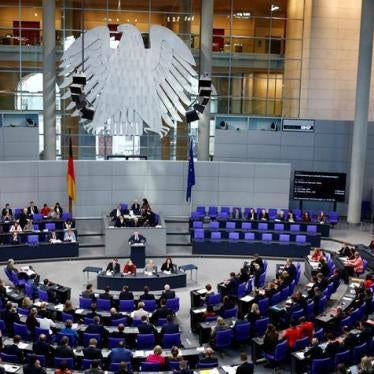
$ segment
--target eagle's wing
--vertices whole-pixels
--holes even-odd
[[[193,89],[196,84],[197,75],[192,66],[196,65],[194,59],[190,50],[187,46],[175,33],[163,26],[153,25],[150,29],[150,50],[151,72],[159,100],[160,106],[161,116],[167,126],[162,129],[167,133],[168,127],[175,127],[175,122],[182,121],[179,113],[185,115],[185,105],[187,106],[191,104],[190,94],[196,94]]]
[[[67,88],[72,82],[73,74],[77,72],[83,72],[86,76],[87,82],[84,88],[84,94],[89,103],[96,107],[97,102],[97,98],[100,94],[106,82],[106,78],[109,74],[110,60],[116,51],[110,47],[110,34],[109,29],[105,26],[100,26],[86,32],[84,35],[84,70],[82,64],[82,36],[75,40],[71,46],[65,51],[62,57],[62,62],[60,66],[63,70],[60,75],[64,75],[64,80],[59,88]],[[71,102],[66,109],[70,110],[75,108],[75,103]],[[70,90],[66,90],[63,99],[70,97]]]

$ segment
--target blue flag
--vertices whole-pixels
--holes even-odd
[[[192,188],[195,184],[195,173],[194,166],[193,147],[193,142],[191,139],[190,146],[188,162],[188,173],[187,184],[186,201],[188,202],[191,198],[192,192]]]

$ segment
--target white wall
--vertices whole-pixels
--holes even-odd
[[[305,0],[305,13],[303,51],[302,85],[301,96],[301,118],[310,118],[332,120],[354,120],[354,114],[359,38],[361,10],[361,0]],[[374,80],[372,77],[371,106],[369,116],[370,120],[374,120]],[[374,63],[373,65],[372,76],[374,76]]]
[[[131,202],[136,198],[147,197],[154,210],[164,215],[189,215],[189,205],[185,200],[186,193],[187,163],[182,161],[75,161],[75,167],[78,195],[75,216],[80,217],[100,216],[120,202]],[[195,162],[196,184],[193,190],[193,206],[202,205],[217,205],[286,208],[289,203],[290,173],[290,164],[234,162]],[[8,201],[13,208],[25,207],[31,199],[40,207],[44,203],[53,204],[58,200],[65,209],[67,205],[66,186],[66,161],[46,161],[10,162],[0,162],[0,203],[2,207]]]

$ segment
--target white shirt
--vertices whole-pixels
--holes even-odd
[[[51,326],[52,327],[56,327],[55,323],[50,319],[48,318],[40,318],[36,319],[38,320],[41,329],[49,330],[49,333],[52,334]]]

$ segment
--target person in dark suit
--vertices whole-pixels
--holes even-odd
[[[94,319],[94,323],[87,326],[86,330],[85,331],[86,333],[95,334],[100,334],[103,339],[106,339],[108,335],[108,332],[101,323],[100,318],[99,316],[96,316],[92,319]]]
[[[165,334],[172,334],[179,333],[179,324],[174,322],[174,320],[173,316],[169,314],[166,318],[167,318],[167,323],[162,326],[160,334],[161,334],[162,337]]]
[[[115,227],[121,228],[119,227],[126,227],[126,221],[122,215],[121,215],[115,219],[115,225],[114,223]]]
[[[139,325],[138,326],[138,330],[140,334],[154,334],[154,336],[157,332],[157,331],[153,324],[149,323],[148,318],[145,314],[141,317],[141,321]]]
[[[44,368],[42,367],[40,362],[36,356],[34,354],[29,357],[29,363],[25,364],[23,367],[23,373],[26,374],[45,374],[46,372]]]
[[[15,307],[14,308],[11,302],[7,302],[5,309],[1,314],[1,317],[4,322],[7,332],[8,336],[13,336],[13,323],[15,322],[19,322],[20,320],[19,316]]]
[[[20,236],[19,236],[17,231],[13,231],[10,239],[10,244],[13,245],[17,245],[21,244],[21,240]]]
[[[9,203],[8,202],[2,210],[2,214],[1,217],[3,221],[11,221],[13,217],[13,213]]]
[[[91,365],[90,369],[85,370],[84,374],[103,374],[104,372],[100,367],[100,360],[93,360],[91,364]]]
[[[38,214],[39,212],[38,208],[37,207],[32,200],[31,202],[30,200],[30,204],[28,208],[27,209],[28,215],[31,216],[34,214]]]
[[[153,212],[151,208],[149,208],[149,209],[144,212],[146,213],[143,213],[143,218],[144,222],[143,225],[146,226],[154,227],[156,224],[156,216],[154,212]]]
[[[162,264],[161,269],[162,272],[174,272],[174,266],[171,257],[167,257],[164,263]]]
[[[254,209],[252,208],[251,208],[246,219],[249,220],[254,221],[252,220],[257,220],[257,215]]]
[[[186,361],[182,360],[179,363],[179,370],[174,371],[174,374],[193,374],[194,372],[193,370],[189,369]]]
[[[160,300],[163,299],[165,300],[170,299],[174,299],[175,297],[175,291],[174,291],[170,289],[170,285],[166,284],[164,286],[164,290],[161,295]]]
[[[119,298],[121,300],[133,300],[134,298],[134,296],[132,292],[130,291],[128,286],[126,285],[124,285],[121,292],[120,291]]]
[[[259,220],[268,220],[269,218],[269,216],[265,209],[262,209],[258,217]]]
[[[323,358],[323,351],[321,347],[319,346],[319,342],[317,338],[313,338],[311,342],[311,347],[305,351],[304,356],[310,360],[311,361],[315,359],[319,359]]]
[[[217,366],[218,368],[218,359],[214,356],[214,352],[212,348],[208,347],[206,350],[205,354],[200,357],[199,362],[201,363],[205,363],[214,364],[214,362]]]
[[[93,338],[89,340],[89,344],[87,348],[83,348],[83,354],[85,359],[89,359],[92,360],[96,359],[101,360],[102,358],[102,356],[101,349],[97,348],[97,340]]]
[[[341,352],[342,348],[341,344],[336,340],[334,334],[330,332],[327,335],[327,344],[325,348],[324,355],[327,359],[327,357],[331,358],[335,356],[337,352],[338,353]]]
[[[343,329],[344,335],[342,345],[343,343],[343,350],[352,350],[354,347],[359,345],[360,344],[359,337],[351,332],[348,326],[344,326]]]
[[[114,331],[110,333],[110,336],[116,338],[121,338],[125,339],[125,328],[124,324],[119,324],[117,327],[117,331]]]
[[[13,344],[3,346],[3,352],[7,354],[16,356],[17,357],[17,361],[18,363],[22,363],[24,358],[23,352],[18,346],[22,339],[21,340],[21,336],[17,335],[15,335],[13,339]]]
[[[108,271],[113,272],[113,274],[121,273],[120,272],[120,265],[118,261],[118,258],[114,258],[111,262],[108,263],[106,270],[108,273]]]
[[[95,295],[93,291],[93,286],[91,283],[86,285],[86,289],[83,291],[82,292],[82,297],[85,298],[95,300]]]
[[[118,204],[117,207],[110,212],[110,216],[112,221],[116,221],[118,218],[124,214],[124,212],[121,208],[121,204]]]
[[[318,272],[322,273],[324,277],[328,277],[329,276],[330,270],[328,265],[324,257],[321,257],[319,260],[319,265]]]
[[[62,216],[63,212],[63,210],[59,202],[56,202],[53,211],[54,209],[55,216],[59,218]]]
[[[286,264],[284,270],[288,272],[289,276],[289,281],[292,282],[296,277],[297,271],[295,266],[292,261],[293,260],[289,258],[286,260]]]
[[[110,293],[111,289],[110,286],[106,286],[104,292],[99,295],[99,299],[104,299],[111,300],[113,299],[113,295]]]
[[[19,216],[18,220],[19,224],[21,226],[22,230],[26,225],[29,219],[28,209],[26,208],[24,208]]]
[[[131,210],[132,210],[134,215],[140,215],[141,213],[141,208],[140,204],[136,198],[134,202],[131,206]]]
[[[60,344],[56,347],[55,352],[55,357],[68,358],[72,358],[74,357],[74,353],[72,348],[69,345],[69,339],[67,336],[63,336],[60,341]]]
[[[224,296],[222,301],[223,301],[222,305],[218,312],[219,315],[223,317],[224,313],[225,310],[232,309],[235,305],[233,301],[227,295],[225,296]]]
[[[237,293],[238,288],[239,284],[239,279],[236,275],[235,272],[231,272],[230,274],[230,278],[225,282],[227,293],[227,294],[232,295],[236,295]]]
[[[39,340],[33,343],[33,353],[37,354],[38,355],[44,355],[46,358],[49,363],[50,361],[53,356],[55,350],[53,346],[47,342],[47,338],[45,334],[40,334],[39,336]]]
[[[248,362],[247,352],[241,352],[240,356],[241,362],[241,364],[237,367],[236,372],[236,374],[253,374],[254,370],[254,366],[253,364]]]
[[[145,244],[146,242],[146,238],[138,232],[136,230],[130,237],[128,241],[129,243],[129,245],[138,244]]]
[[[260,267],[262,273],[264,270],[264,263],[262,258],[257,253],[253,255],[253,259],[250,264],[249,266],[249,270],[250,274],[253,274],[255,271],[254,263],[255,264],[257,263]]]
[[[154,300],[155,298],[155,296],[153,294],[149,293],[149,287],[147,286],[146,285],[143,289],[143,294],[139,296],[139,300]]]
[[[154,325],[155,324],[157,323],[159,318],[167,318],[168,315],[173,315],[173,311],[169,308],[166,305],[166,301],[162,299],[160,302],[161,303],[160,307],[155,310],[151,317],[151,321]]]

